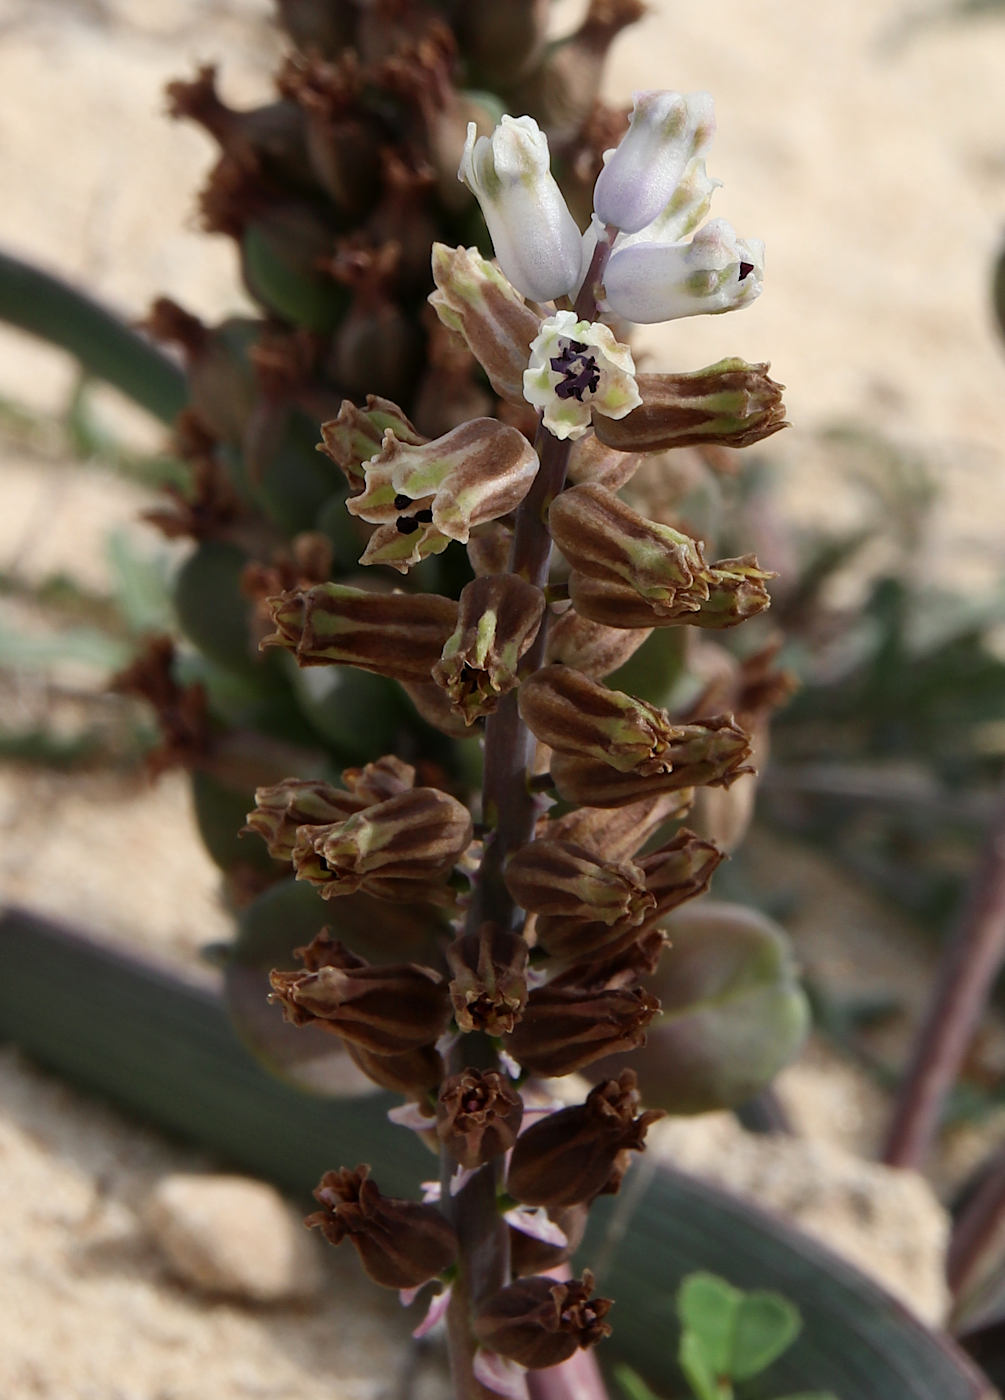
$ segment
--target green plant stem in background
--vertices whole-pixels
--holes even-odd
[[[944,1101],[955,1081],[1005,954],[1005,793],[1003,789],[960,925],[945,949],[926,1016],[918,1032],[903,1085],[899,1093],[882,1158],[890,1166],[917,1167],[924,1161],[938,1127]]]
[[[0,252],[0,319],[73,354],[87,372],[111,384],[163,422],[171,423],[188,400],[185,377],[179,366],[115,314],[63,280],[7,253]]]

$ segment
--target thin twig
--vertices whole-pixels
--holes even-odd
[[[928,1010],[917,1036],[906,1075],[900,1089],[882,1158],[889,1166],[918,1167],[925,1158],[938,1126],[944,1101],[954,1083],[1005,954],[1005,792],[1003,788],[959,927],[944,951]]]

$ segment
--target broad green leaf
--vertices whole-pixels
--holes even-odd
[[[733,1392],[728,1382],[720,1381],[705,1352],[702,1341],[696,1332],[686,1331],[681,1337],[678,1352],[678,1363],[697,1400],[732,1400]]]
[[[677,1310],[685,1336],[694,1337],[707,1364],[715,1375],[731,1375],[731,1361],[737,1314],[742,1301],[742,1293],[725,1280],[709,1273],[701,1272],[690,1276],[682,1283],[677,1299]]]

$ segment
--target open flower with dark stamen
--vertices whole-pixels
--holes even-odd
[[[592,323],[577,318],[574,312],[562,310],[545,320],[531,345],[529,364],[523,378],[524,397],[543,413],[544,426],[559,439],[582,437],[590,428],[593,410],[617,420],[642,404],[635,378],[635,366],[629,347],[617,341],[609,327],[600,322]]]
[[[610,1334],[611,1329],[604,1319],[611,1306],[609,1299],[592,1298],[593,1276],[585,1270],[580,1283],[574,1280],[561,1282],[547,1276],[532,1276],[517,1280],[491,1295],[479,1310],[474,1323],[474,1331],[485,1347],[529,1369],[547,1369],[567,1360],[579,1349],[592,1346]]]
[[[474,827],[467,807],[440,790],[426,787],[409,790],[355,813],[340,822],[300,828],[292,856],[298,877],[311,882],[325,899],[361,890],[380,898],[407,903],[413,899],[441,902],[451,897],[443,886],[471,841]]]
[[[432,672],[433,680],[443,688],[452,706],[467,724],[494,711],[500,697],[515,688],[519,662],[535,639],[545,611],[545,599],[542,591],[514,574],[500,574],[477,578],[465,586],[460,595],[457,625]]]
[[[279,646],[292,651],[300,667],[342,663],[404,682],[428,682],[430,674],[456,624],[458,605],[454,600],[434,594],[380,593],[328,582],[305,590],[294,590],[268,600],[277,631],[263,640],[262,647]]]
[[[386,564],[404,573],[423,558],[442,552],[452,540],[467,543],[471,529],[513,511],[528,492],[539,467],[537,456],[522,433],[491,418],[477,418],[432,441],[418,446],[401,442],[392,430],[386,431],[381,449],[363,465],[365,489],[345,502],[349,513],[378,526],[359,561],[364,564]]]
[[[457,1256],[457,1237],[437,1207],[383,1196],[369,1176],[369,1166],[362,1165],[353,1170],[327,1171],[313,1194],[322,1208],[306,1218],[306,1225],[320,1229],[327,1240],[336,1245],[347,1237],[355,1248],[368,1275],[379,1284],[396,1289],[416,1288],[449,1268]]]

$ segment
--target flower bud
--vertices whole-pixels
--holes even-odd
[[[595,482],[616,493],[632,479],[644,459],[640,454],[630,453],[607,447],[595,434],[591,433],[574,440],[570,453],[567,480],[570,485],[576,485],[586,482]],[[637,376],[638,383],[643,376]]]
[[[738,448],[758,442],[787,426],[781,395],[783,387],[767,376],[768,364],[750,364],[733,356],[691,373],[642,375],[637,378],[643,405],[617,420],[606,418],[598,408],[593,421],[598,440],[611,447],[629,452],[650,452],[693,444],[716,444]]]
[[[514,509],[528,492],[539,467],[538,458],[523,434],[488,417],[467,422],[434,441],[418,446],[401,443],[390,429],[385,434],[381,451],[364,464],[365,491],[348,499],[345,507],[352,514],[378,526],[359,561],[364,564],[384,563],[403,573],[426,556],[442,552],[451,540],[467,543],[471,529],[485,521],[494,520]]]
[[[446,894],[444,884],[471,841],[474,827],[467,807],[434,787],[408,790],[329,825],[301,827],[293,853],[298,878],[308,880],[327,899],[361,890],[382,899],[405,903],[415,899],[442,902]]]
[[[506,885],[516,902],[527,911],[540,915],[571,919],[593,919],[610,926],[625,920],[636,926],[656,903],[646,892],[643,872],[639,866],[626,862],[607,862],[579,846],[562,840],[539,839],[520,847],[510,856],[505,869]]]
[[[621,232],[616,241],[617,248],[646,243],[671,244],[680,243],[693,233],[708,213],[715,190],[722,185],[720,181],[709,176],[703,158],[689,161],[671,197],[654,219],[641,230],[632,234]]]
[[[583,1104],[563,1109],[540,1120],[520,1134],[511,1156],[506,1185],[511,1196],[524,1203],[552,1208],[588,1202],[606,1190],[619,1154],[626,1150],[644,1151],[644,1139],[650,1125],[665,1115],[656,1109],[637,1114],[640,1106],[634,1071],[624,1070],[618,1080],[608,1080],[593,1089]]]
[[[580,615],[573,606],[553,620],[548,632],[546,654],[546,661],[571,666],[591,677],[601,679],[620,668],[646,640],[652,631],[648,628],[615,628],[606,626]]]
[[[576,319],[575,311],[560,310],[543,322],[530,347],[529,364],[523,375],[523,393],[527,401],[542,411],[544,426],[557,438],[575,440],[588,432],[594,409],[616,420],[642,404],[635,378],[635,365],[629,347],[617,341],[607,324]]]
[[[549,301],[574,291],[580,276],[581,238],[579,230],[550,171],[550,156],[547,139],[532,117],[505,115],[490,137],[476,137],[476,124],[470,123],[458,175],[479,201],[500,267],[518,291],[535,302]]]
[[[317,448],[335,461],[347,479],[350,490],[354,492],[362,490],[365,483],[363,464],[380,451],[385,431],[392,429],[398,441],[414,445],[422,445],[427,439],[417,431],[400,408],[389,400],[369,394],[366,399],[366,408],[360,408],[349,400],[344,400],[337,417],[321,424],[322,442]]]
[[[556,1077],[576,1072],[609,1054],[632,1050],[644,1042],[646,1029],[660,1008],[659,1000],[642,989],[587,989],[546,985],[531,992],[523,1015],[510,1036],[504,1038],[504,1048],[527,1071],[545,1077]]]
[[[494,711],[500,698],[518,684],[517,667],[537,635],[546,606],[543,592],[514,574],[498,574],[474,579],[461,590],[457,626],[444,646],[441,660],[432,669],[433,680],[445,690],[452,706],[467,724]]]
[[[435,971],[413,964],[371,966],[336,942],[326,963],[314,971],[271,971],[272,999],[281,1003],[285,1019],[296,1025],[315,1024],[376,1055],[400,1055],[428,1047],[445,1031],[451,1015],[446,985]]]
[[[654,851],[640,857],[638,863],[643,872],[647,891],[655,900],[655,909],[646,915],[645,928],[651,926],[677,907],[707,890],[712,875],[724,857],[723,852],[712,843],[704,840],[688,829],[682,827],[673,838]]]
[[[581,1281],[561,1282],[545,1275],[519,1279],[496,1292],[484,1303],[474,1321],[474,1331],[485,1347],[529,1369],[547,1369],[568,1360],[578,1349],[592,1346],[610,1334],[611,1327],[604,1319],[612,1304],[608,1299],[592,1298],[593,1276],[585,1270]]]
[[[660,756],[659,771],[645,775],[633,772],[620,772],[605,762],[579,753],[555,752],[552,757],[551,775],[562,798],[567,801],[585,803],[595,807],[619,807],[647,796],[703,785],[728,787],[737,777],[753,770],[743,762],[750,755],[750,736],[736,725],[729,715],[710,717],[700,723],[675,726]]]
[[[300,666],[343,663],[400,681],[426,682],[456,624],[457,602],[435,594],[377,593],[331,582],[303,590],[292,590],[268,601],[277,631],[264,639],[261,647],[282,646],[293,652]]]
[[[369,1167],[364,1164],[352,1170],[327,1171],[313,1194],[323,1208],[307,1217],[307,1226],[320,1229],[327,1240],[336,1245],[347,1237],[356,1249],[367,1275],[379,1284],[399,1290],[418,1287],[450,1267],[457,1255],[457,1239],[451,1226],[436,1207],[383,1196],[369,1177]]]
[[[466,1169],[474,1169],[509,1150],[516,1140],[523,1114],[522,1100],[503,1075],[494,1070],[484,1071],[468,1068],[444,1081],[437,1100],[436,1119],[437,1136],[457,1163]]]
[[[255,794],[256,807],[247,814],[245,831],[254,831],[265,841],[270,855],[281,860],[290,860],[297,837],[297,828],[306,825],[319,825],[339,821],[367,805],[366,801],[318,780],[286,779],[272,786],[257,788]]]
[[[462,1032],[484,1032],[492,1037],[510,1033],[527,1000],[526,972],[529,948],[521,937],[492,925],[484,925],[478,933],[460,936],[446,951],[447,962],[453,977],[449,985],[449,993],[457,1025]]]
[[[744,307],[754,301],[762,290],[764,249],[761,240],[742,241],[725,220],[712,220],[701,228],[688,243],[667,244],[638,242],[614,249],[604,273],[606,307],[615,314],[641,325],[706,313],[715,314]]]
[[[432,251],[432,275],[437,288],[428,298],[443,325],[460,337],[484,369],[495,393],[508,402],[523,406],[523,374],[529,360],[531,343],[539,332],[541,320],[497,268],[474,248],[454,248],[435,242]]]
[[[359,768],[346,768],[342,775],[344,784],[362,805],[374,804],[415,788],[416,769],[390,753]]]
[[[629,129],[607,161],[597,180],[594,195],[594,209],[600,222],[633,234],[650,224],[670,201],[689,162],[706,148],[715,132],[712,96],[703,91],[685,96],[672,92],[650,91],[635,94]]]
[[[663,710],[623,692],[612,690],[567,666],[555,665],[544,667],[524,682],[519,691],[519,711],[536,738],[561,753],[602,760],[618,771],[647,775],[667,772],[669,760],[663,757],[667,746],[674,741],[676,731]]]

